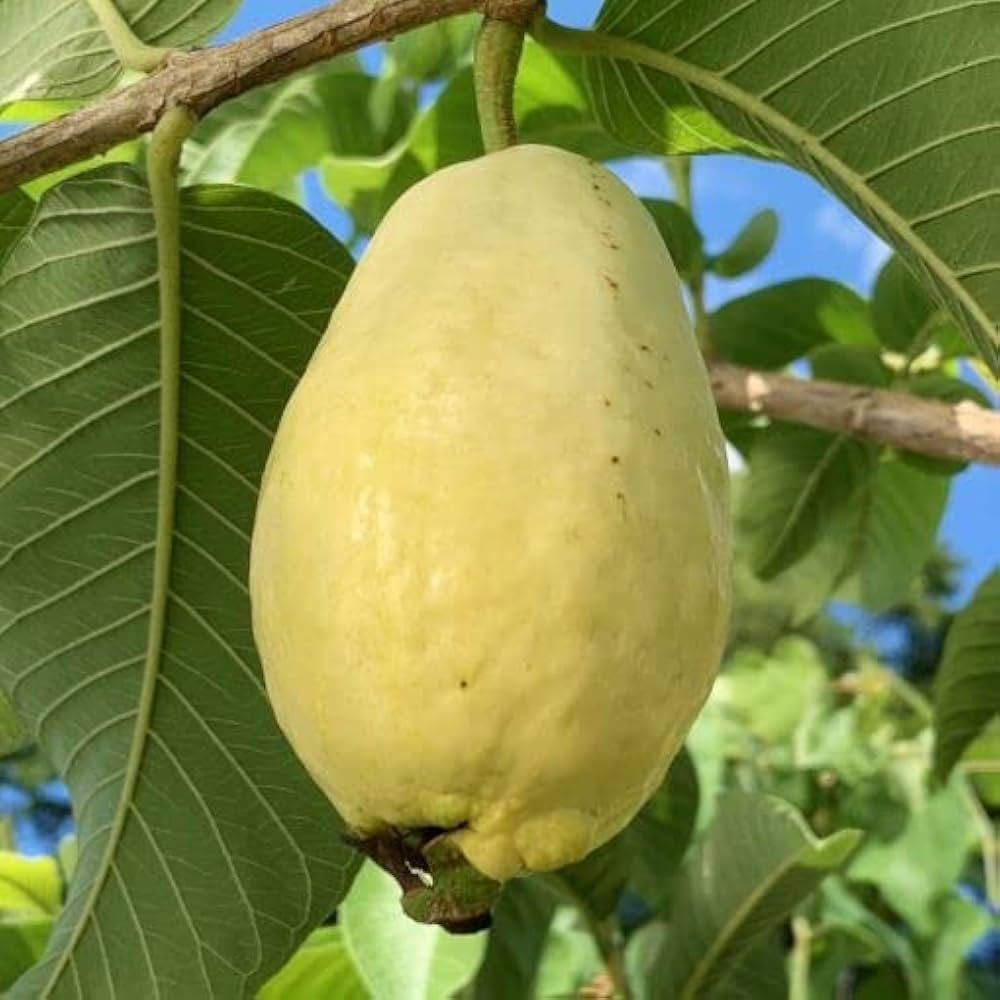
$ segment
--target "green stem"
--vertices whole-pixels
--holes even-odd
[[[159,67],[169,53],[174,50],[149,45],[137,37],[113,0],[88,0],[91,8],[119,60],[126,69],[145,73],[153,71]]]
[[[523,48],[525,31],[521,25],[485,16],[477,38],[475,54],[475,84],[477,108],[485,151],[490,154],[517,144],[517,132],[514,111],[514,86]]]
[[[976,793],[968,774],[962,773],[960,779],[960,787],[966,807],[977,829],[981,848],[987,899],[992,907],[1000,909],[1000,834]]]

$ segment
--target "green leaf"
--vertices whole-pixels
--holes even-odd
[[[6,694],[0,689],[0,758],[14,753],[30,745],[30,737],[23,724],[18,717]]]
[[[942,898],[953,893],[955,883],[961,874],[975,840],[975,832],[958,787],[950,786],[937,793],[912,814],[901,836],[890,843],[868,840],[852,861],[848,870],[849,880],[874,884],[889,904],[922,936],[934,935],[937,925],[937,908]]]
[[[737,235],[729,246],[719,254],[710,258],[707,263],[708,268],[720,277],[734,278],[744,274],[760,265],[770,253],[777,238],[779,226],[778,215],[773,211],[768,209],[755,214]]]
[[[950,627],[935,684],[934,717],[935,738],[934,767],[938,778],[944,780],[965,749],[1000,710],[1000,570],[995,570],[982,582],[970,602],[957,616]]]
[[[449,934],[439,927],[414,922],[404,914],[400,902],[400,890],[394,879],[371,862],[366,862],[361,868],[348,895],[339,911],[346,944],[361,978],[372,995],[380,1000],[445,1000],[471,980],[485,952],[487,937],[485,933],[458,936]]]
[[[471,60],[472,45],[478,28],[479,18],[473,14],[440,20],[396,37],[385,45],[385,56],[392,71],[408,81],[420,83],[449,75]]]
[[[941,350],[944,357],[967,353],[967,343],[955,323],[928,295],[899,256],[892,256],[880,272],[874,287],[871,306],[873,322],[880,341],[888,348],[913,358],[932,345]]]
[[[934,934],[927,947],[927,959],[929,996],[936,998],[958,997],[964,964],[971,946],[994,926],[994,922],[986,908],[956,896],[952,896],[943,901],[936,914]]]
[[[62,886],[58,865],[52,857],[46,856],[31,857],[8,851],[0,851],[0,914],[54,916],[61,907]]]
[[[737,363],[765,369],[780,368],[801,357],[818,345],[832,341],[851,344],[875,344],[875,337],[871,330],[867,303],[845,286],[823,279],[803,278],[767,287],[728,302],[713,313],[710,320],[714,343],[721,354]]]
[[[358,975],[343,939],[341,927],[326,926],[313,932],[283,968],[257,992],[257,1000],[368,1000],[371,996]]]
[[[823,701],[828,685],[827,671],[814,644],[805,638],[789,635],[781,638],[768,654],[748,647],[736,651],[717,682],[717,697],[728,713],[758,739],[766,744],[789,743],[800,723]]]
[[[174,537],[156,539],[160,375],[154,225],[147,191],[138,173],[120,166],[81,176],[48,192],[0,274],[0,682],[71,791],[80,840],[79,864],[46,956],[11,997],[171,993],[195,1000],[252,991],[275,971],[345,892],[354,856],[339,843],[340,822],[281,737],[265,697],[251,634],[246,572],[257,485],[284,402],[312,352],[352,264],[347,253],[301,210],[272,196],[238,188],[201,188],[184,193],[182,397]],[[152,586],[153,553],[171,542],[168,591]],[[152,606],[166,614],[162,648],[149,644]]]
[[[689,281],[703,269],[704,260],[702,235],[690,214],[680,205],[671,201],[656,199],[642,199],[644,204],[661,234],[682,280]]]
[[[20,237],[29,224],[35,205],[34,201],[22,191],[15,189],[10,191],[0,194],[0,265],[8,251]]]
[[[672,912],[671,932],[656,962],[650,981],[656,984],[657,995],[688,1000],[709,996],[753,944],[769,929],[777,928],[799,902],[810,894],[828,873],[843,865],[862,835],[857,831],[842,831],[822,841],[815,838],[792,807],[778,799],[731,791],[721,799],[716,816],[694,855],[685,864]]]
[[[329,153],[348,156],[378,156],[403,133],[414,103],[399,91],[390,107],[385,132],[377,127],[370,107],[377,81],[340,59],[316,69],[301,73],[270,86],[253,90],[223,105],[201,123],[185,151],[185,176],[187,183],[238,182],[284,194],[297,195],[297,179],[302,171],[319,163]]]
[[[836,343],[828,343],[815,348],[808,354],[808,361],[814,378],[877,387],[887,387],[891,380],[890,372],[883,365],[878,351],[870,347]]]
[[[835,523],[839,529],[851,525],[858,514],[873,468],[874,448],[844,435],[833,435],[800,426],[775,425],[757,437],[751,452],[749,474],[740,497],[739,521],[747,543],[751,568],[766,580],[800,560]]]
[[[853,575],[840,594],[843,598],[857,603],[874,612],[884,611],[901,602],[909,595],[912,583],[934,551],[938,530],[947,504],[951,483],[949,478],[916,468],[897,456],[887,456],[878,466],[867,484],[861,514],[857,521],[855,538],[851,548],[851,564]]]
[[[122,71],[87,0],[1,0],[0,5],[0,106],[25,99],[83,97],[97,94],[111,86]],[[207,40],[226,22],[239,5],[239,0],[114,0],[138,37],[151,45],[186,48]]]
[[[756,3],[715,0],[695,4],[658,0],[606,0],[597,22],[600,30],[650,46],[659,55],[660,71],[618,60],[597,59],[588,67],[594,105],[606,129],[641,150],[659,152],[679,109],[697,109],[724,129],[775,151],[825,184],[898,253],[939,301],[943,302],[992,367],[1000,367],[1000,228],[994,224],[1000,186],[1000,158],[996,154],[996,94],[1000,87],[1000,33],[996,29],[996,12],[991,3],[917,0],[901,5],[859,0],[771,0],[764,16]]]
[[[505,1000],[516,997],[531,997],[549,928],[555,911],[556,898],[539,878],[515,879],[507,884],[493,913],[493,925],[490,930],[484,958],[474,981],[463,994],[463,1000]]]
[[[712,1000],[788,1000],[790,994],[786,965],[786,955],[778,934],[772,931],[756,939],[739,956],[717,984],[705,995]]]
[[[591,981],[604,965],[596,947],[593,936],[582,924],[573,908],[566,907],[557,911],[545,942],[543,954],[538,973],[535,995],[540,1000],[551,1000],[574,997],[582,987]]]

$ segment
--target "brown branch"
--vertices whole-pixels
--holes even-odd
[[[821,380],[799,378],[768,372],[758,372],[720,361],[708,362],[712,390],[719,407],[753,412],[830,431],[846,433],[934,457],[1000,465],[1000,414],[969,402],[951,405],[901,392]]]
[[[172,55],[164,67],[141,81],[94,104],[0,142],[0,192],[92,156],[151,130],[170,106],[183,102],[201,117],[220,104],[258,86],[283,78],[295,71],[442,18],[478,10],[498,19],[527,22],[539,0],[343,0],[329,7],[291,19],[222,46]]]
[[[90,106],[0,142],[0,192],[102,152],[152,129],[168,108],[182,102],[200,116],[240,94],[332,57],[452,15],[479,10],[495,18],[527,23],[539,0],[342,0],[330,7],[289,20],[226,45],[173,56],[164,67],[143,80]],[[827,430],[844,432],[936,457],[1000,464],[1000,414],[967,403],[951,406],[903,393],[753,371],[715,360],[708,364],[714,393],[720,407],[754,412]]]

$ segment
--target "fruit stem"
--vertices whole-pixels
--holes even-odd
[[[514,86],[524,44],[525,29],[520,25],[486,15],[483,19],[476,42],[475,53],[475,85],[477,109],[486,153],[496,152],[517,144],[517,131],[514,110]]]

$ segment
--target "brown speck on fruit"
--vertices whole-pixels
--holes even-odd
[[[610,276],[611,275],[604,274],[604,278],[606,282],[614,291],[618,291],[620,287],[619,283]]]
[[[460,681],[460,685],[459,685],[461,689],[466,689],[468,686],[468,681],[464,679],[463,679],[461,680]]]
[[[645,344],[641,344],[640,346],[640,350],[644,352],[650,352],[651,348],[647,345]]]
[[[658,428],[654,428],[654,432],[655,436],[659,437],[663,437],[660,429]]]
[[[614,464],[619,464],[620,462],[620,457],[617,455],[613,455],[611,458],[611,463]]]
[[[606,398],[603,399],[603,404],[606,408],[610,408],[611,407],[611,403],[610,399]]]
[[[648,379],[644,379],[643,381],[645,386],[648,388],[652,389],[654,388],[654,384]]]

